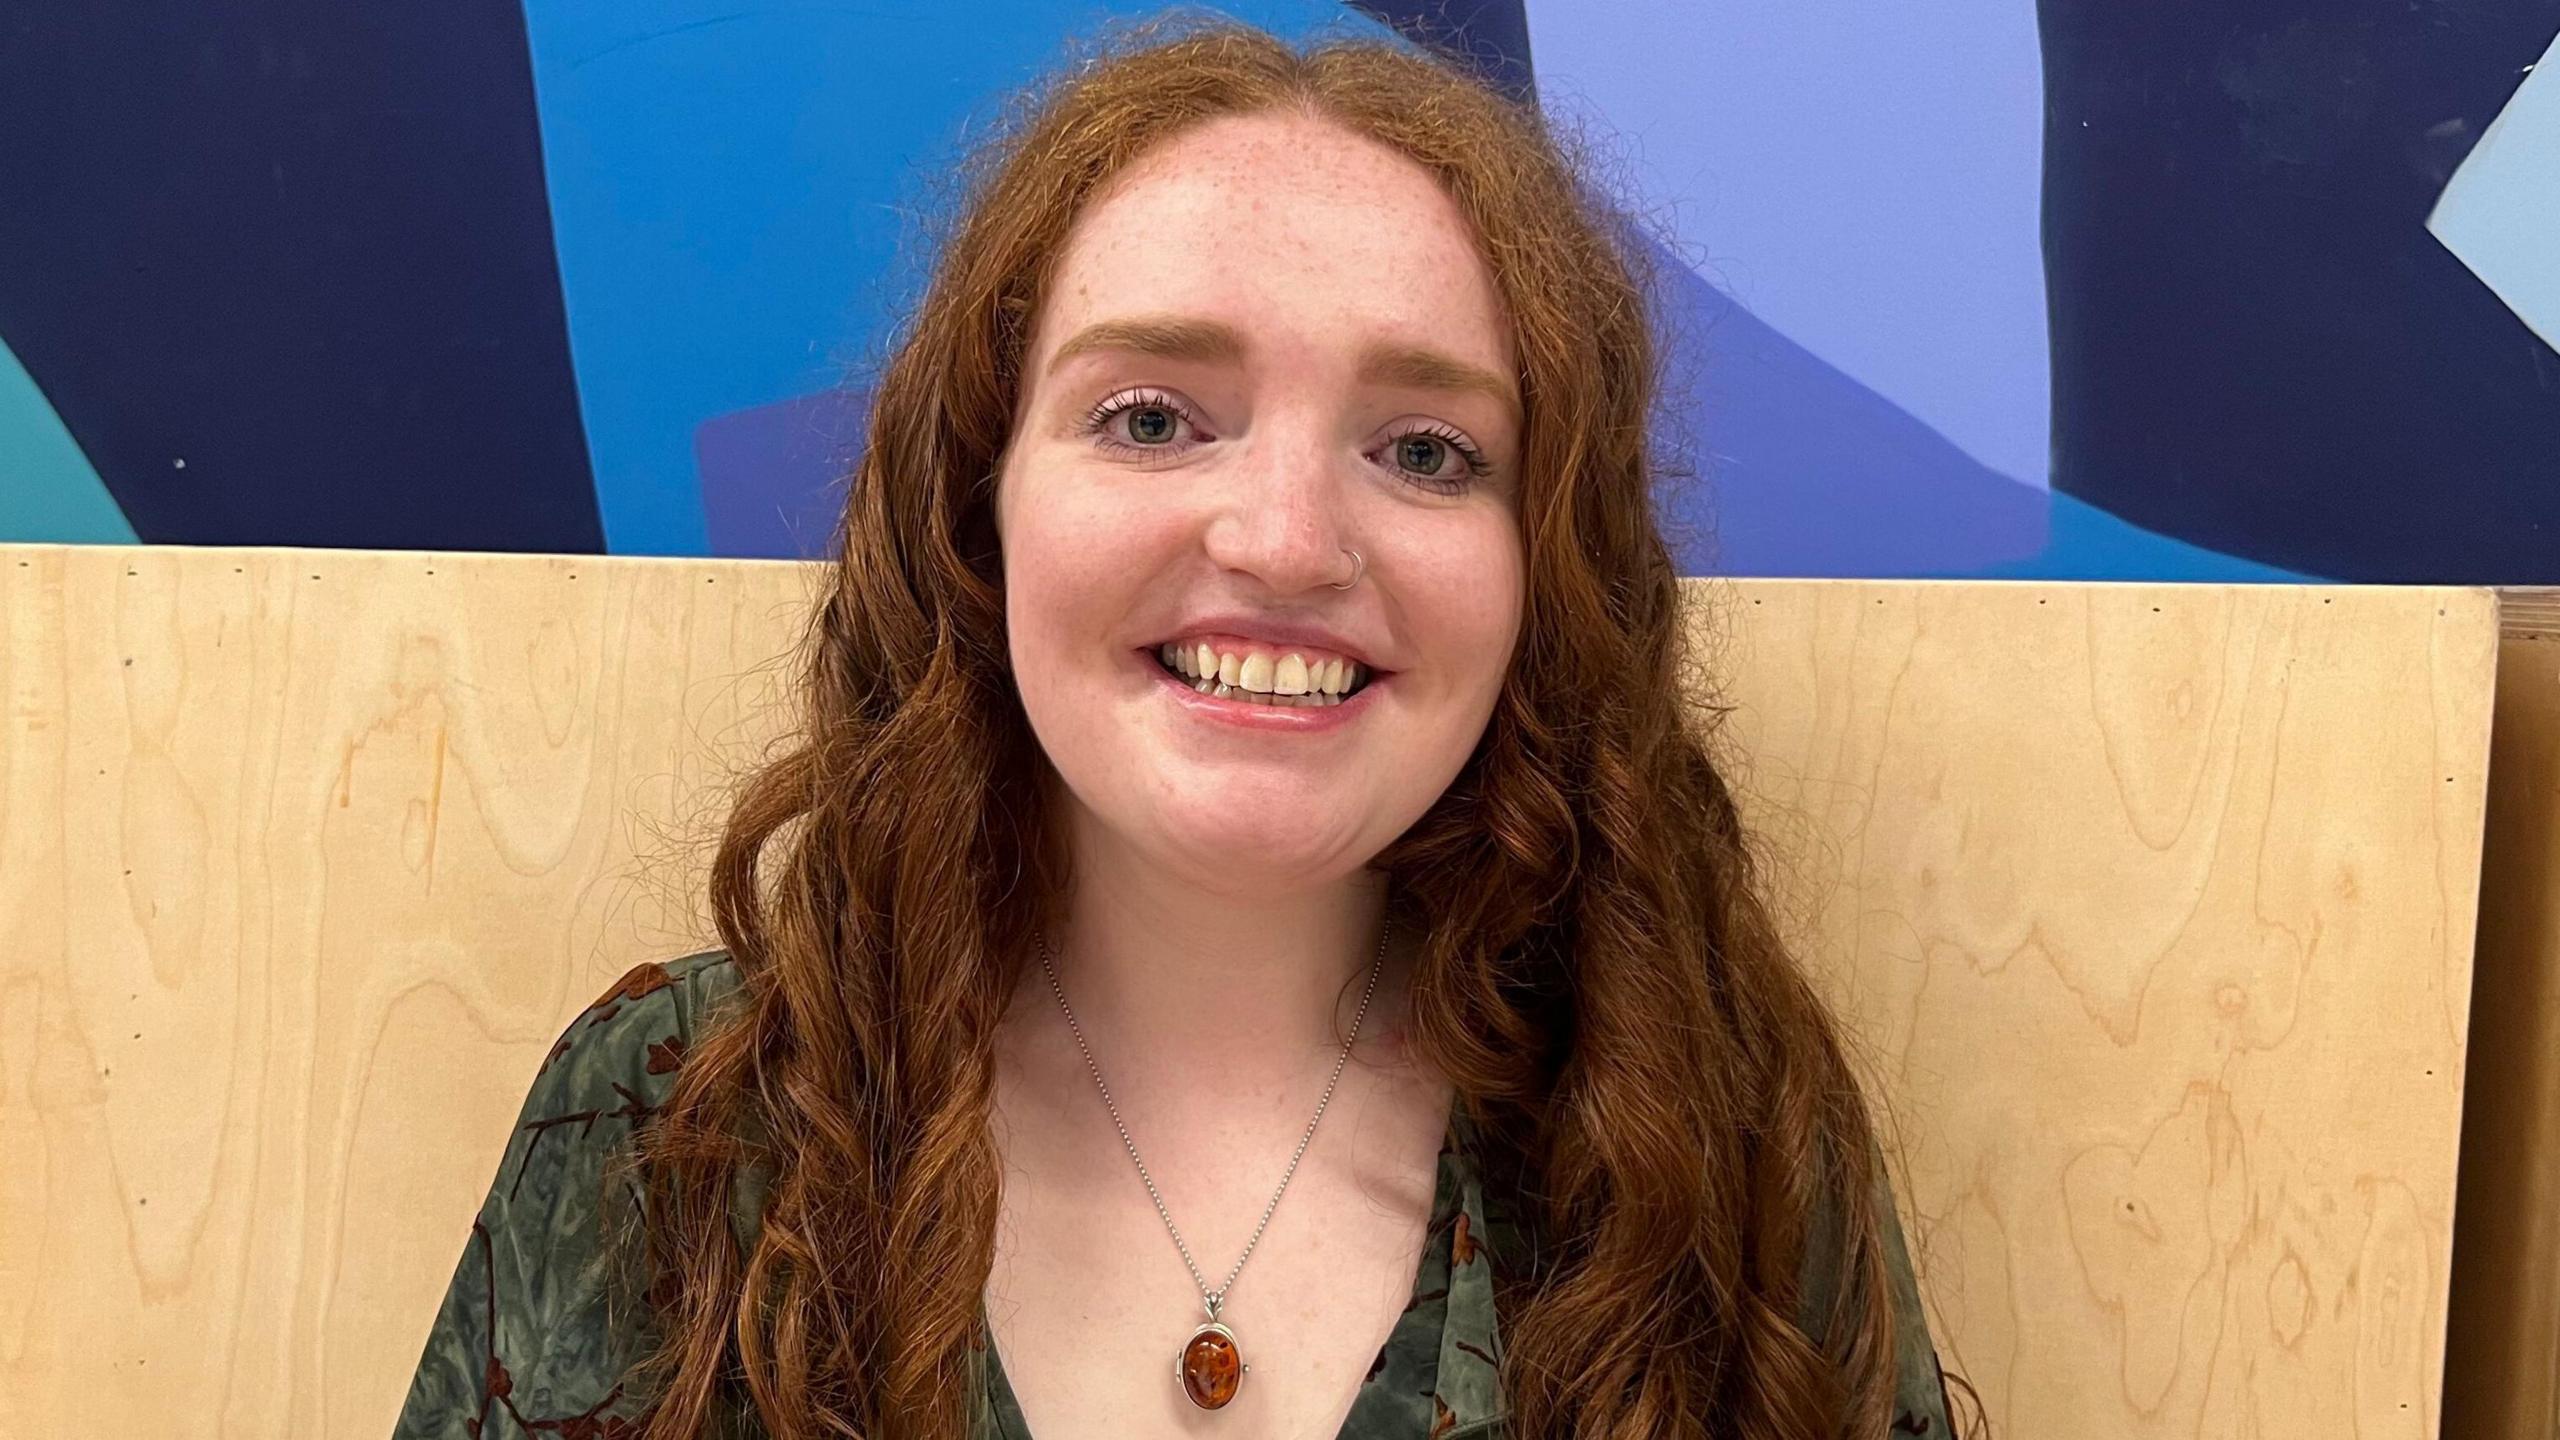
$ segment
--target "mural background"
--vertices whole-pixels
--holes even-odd
[[[1656,422],[1693,457],[1703,485],[1672,487],[1668,530],[1691,574],[2560,582],[2560,0],[2290,0],[2203,7],[2068,0],[1231,0],[1219,9],[1286,34],[1391,33],[1462,52],[1492,80],[1603,136],[1623,198],[1655,221],[1669,250],[1672,389]],[[1068,37],[1157,7],[1002,0],[757,4],[718,0],[443,0],[433,7],[295,0],[58,8],[0,0],[0,539],[786,556],[823,546],[860,431],[870,369],[923,269],[915,216],[1001,94],[1055,61]]]

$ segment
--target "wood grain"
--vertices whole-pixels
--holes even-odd
[[[1852,1026],[1895,1119],[1910,1220],[1949,1360],[1983,1388],[2001,1437],[2436,1434],[2496,622],[2478,591],[1735,581],[1692,590],[1735,713],[1727,731],[1783,910]],[[701,941],[688,883],[723,783],[781,728],[778,656],[797,634],[814,572],[779,564],[403,553],[0,547],[0,920],[0,1345],[0,1435],[375,1436],[385,1431],[518,1099],[558,1026],[627,964]]]
[[[2505,593],[2478,946],[2448,1331],[2445,1434],[2453,1440],[2549,1440],[2560,1431],[2560,1205],[2560,590]]]
[[[0,550],[1,678],[10,705],[0,750],[0,906],[11,940],[0,967],[0,1268],[0,1430],[12,1436],[382,1436],[526,1085],[560,1025],[631,962],[685,948],[700,931],[668,882],[724,755],[752,743],[774,672],[759,670],[795,630],[810,574],[798,566],[621,560],[100,547]]]
[[[2435,1434],[2495,633],[2493,599],[2479,591],[1915,584],[1729,585],[1718,607],[1735,714],[1731,744],[1802,943],[1857,1032],[1898,1126],[1909,1207],[1947,1361],[1981,1388],[1999,1436],[2421,1436]]]

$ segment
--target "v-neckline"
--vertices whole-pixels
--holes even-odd
[[[1444,1435],[1443,1416],[1465,1431],[1479,1429],[1497,1411],[1500,1392],[1489,1381],[1499,1344],[1493,1332],[1489,1266],[1478,1249],[1486,1237],[1481,1192],[1469,1149],[1462,1102],[1454,1097],[1438,1155],[1430,1219],[1405,1308],[1363,1380],[1335,1440],[1404,1433]],[[979,1312],[981,1385],[987,1431],[996,1440],[1034,1440],[1000,1355],[982,1293]],[[1487,1374],[1461,1386],[1443,1385],[1443,1363],[1455,1351],[1464,1359],[1482,1360]],[[1467,1238],[1472,1263],[1452,1263],[1461,1236]],[[1461,1316],[1469,1323],[1453,1329],[1450,1321]],[[1454,1405],[1443,1391],[1458,1390]]]

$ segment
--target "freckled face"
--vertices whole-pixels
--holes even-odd
[[[1152,150],[1091,202],[1073,228],[1035,326],[998,496],[1012,662],[1031,724],[1086,822],[1212,892],[1308,887],[1355,872],[1435,802],[1481,738],[1520,627],[1524,571],[1517,511],[1521,437],[1509,320],[1463,217],[1426,171],[1393,151],[1319,120],[1260,114],[1209,122]],[[1166,677],[1152,652],[1215,613],[1249,636],[1255,623],[1318,625],[1373,662],[1383,676],[1340,708],[1241,714]],[[1350,590],[1329,588],[1354,572],[1344,546],[1363,553],[1366,571]]]

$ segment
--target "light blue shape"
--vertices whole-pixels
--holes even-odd
[[[2128,581],[2187,583],[2305,583],[2319,578],[2204,548],[2142,528],[2069,494],[2052,493],[2048,544],[2040,554],[2025,560],[1974,569],[1949,578],[2029,580]]]
[[[2560,350],[2560,40],[2555,40],[2454,174],[2427,221],[2429,230],[2547,343]]]
[[[692,442],[701,421],[836,385],[866,361],[921,262],[901,212],[945,203],[929,184],[954,158],[965,118],[975,135],[993,118],[996,96],[1049,68],[1067,36],[1090,34],[1106,17],[1154,13],[1160,6],[1070,6],[1034,0],[739,5],[729,0],[528,0],[526,19],[569,339],[609,551],[694,555],[708,549]],[[1285,35],[1389,32],[1327,0],[1252,0],[1219,8]]]
[[[1532,0],[1528,11],[1541,98],[1568,113],[1598,112],[1605,137],[1622,137],[1645,202],[1675,229],[1699,271],[1780,332],[1909,413],[1988,467],[2041,488],[2050,476],[2049,358],[2040,223],[2043,105],[2041,54],[2033,0],[1693,0]]]
[[[49,401],[4,342],[0,344],[0,540],[29,543],[136,543],[134,530]]]

